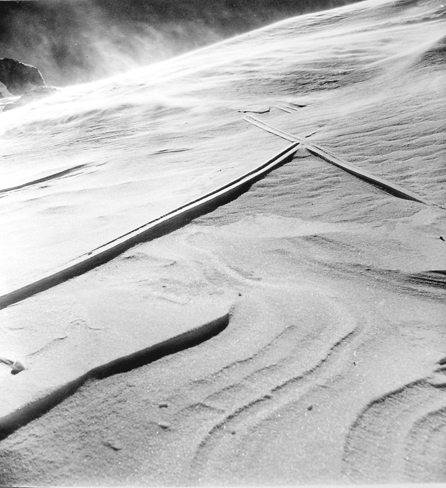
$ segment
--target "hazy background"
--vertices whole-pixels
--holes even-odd
[[[0,57],[10,57],[37,66],[48,84],[61,85],[85,82],[123,72],[132,68],[168,58],[184,52],[292,16],[352,3],[356,0],[145,0],[42,0],[30,1],[0,2]]]

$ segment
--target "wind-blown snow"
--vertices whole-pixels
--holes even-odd
[[[15,433],[0,444],[0,457],[10,468],[8,479],[28,483],[36,471],[13,460],[18,450],[45,452],[59,445],[61,460],[39,481],[57,483],[68,473],[71,483],[89,480],[154,483],[248,483],[445,481],[441,460],[446,451],[437,431],[444,432],[445,282],[446,259],[445,124],[446,93],[444,52],[445,8],[441,1],[373,0],[334,10],[293,18],[175,59],[103,81],[70,88],[40,102],[0,114],[1,294],[7,293],[253,169],[286,147],[290,143],[243,120],[248,113],[272,126],[309,141],[308,148],[239,197],[178,230],[138,246],[93,271],[0,311],[3,317],[0,356],[22,360],[26,371],[1,377],[10,392],[36,377],[35,396],[40,398],[55,380],[39,373],[39,364],[61,369],[60,383],[75,369],[78,378],[98,363],[91,359],[104,343],[109,349],[101,363],[153,345],[150,308],[156,317],[153,331],[168,330],[163,340],[185,330],[174,318],[186,313],[188,330],[219,319],[221,334],[204,345],[121,377],[94,382],[58,410]],[[329,163],[338,159],[418,195],[423,203],[397,198]],[[112,460],[119,448],[99,447],[86,461],[80,454],[86,445],[115,446],[103,433],[121,437],[127,461],[119,465]],[[108,419],[123,408],[120,429]],[[311,148],[311,143],[332,156],[321,159]],[[64,445],[77,445],[76,457],[63,450]],[[170,408],[162,415],[157,405],[167,403]],[[122,385],[137,385],[133,396]],[[141,411],[141,397],[152,405]],[[115,395],[126,399],[118,403],[108,399]],[[88,435],[83,439],[69,423]]]

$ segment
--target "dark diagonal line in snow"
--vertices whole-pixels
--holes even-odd
[[[236,198],[256,181],[262,178],[271,171],[291,160],[296,152],[299,144],[294,142],[259,166],[224,185],[161,216],[85,254],[80,256],[66,265],[38,280],[34,281],[0,296],[0,310],[14,303],[18,302],[86,272],[112,259],[136,244],[145,240],[157,238],[183,226],[191,220],[210,211]]]
[[[431,205],[415,194],[403,188],[380,177],[373,175],[366,171],[358,168],[337,156],[330,151],[318,145],[311,143],[307,139],[292,135],[252,116],[249,115],[243,118],[246,121],[266,131],[290,141],[298,142],[306,147],[308,151],[329,163],[334,165],[355,176],[375,186],[396,197],[421,203]]]

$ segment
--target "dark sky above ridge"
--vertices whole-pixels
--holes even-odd
[[[356,0],[144,0],[40,0],[36,1],[0,1],[0,58],[9,57],[38,66],[48,84],[63,85],[89,81],[108,76],[170,57],[240,33],[248,31],[294,15],[330,8],[351,3]]]

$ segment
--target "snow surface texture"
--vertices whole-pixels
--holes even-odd
[[[253,171],[285,150],[291,143],[264,128],[273,127],[301,142],[283,164],[260,181],[249,183],[227,200],[200,207],[200,213],[182,218],[106,263],[89,261],[88,272],[55,286],[44,286],[2,305],[0,331],[0,413],[0,481],[6,484],[220,484],[445,481],[446,377],[445,317],[446,253],[445,129],[446,85],[444,48],[445,6],[439,1],[399,1],[379,0],[290,19],[173,60],[96,83],[65,89],[46,100],[0,114],[2,188],[0,221],[1,291],[2,298],[93,255],[97,249],[189,204]],[[26,369],[10,374],[17,360]],[[254,126],[252,116],[268,126]]]

